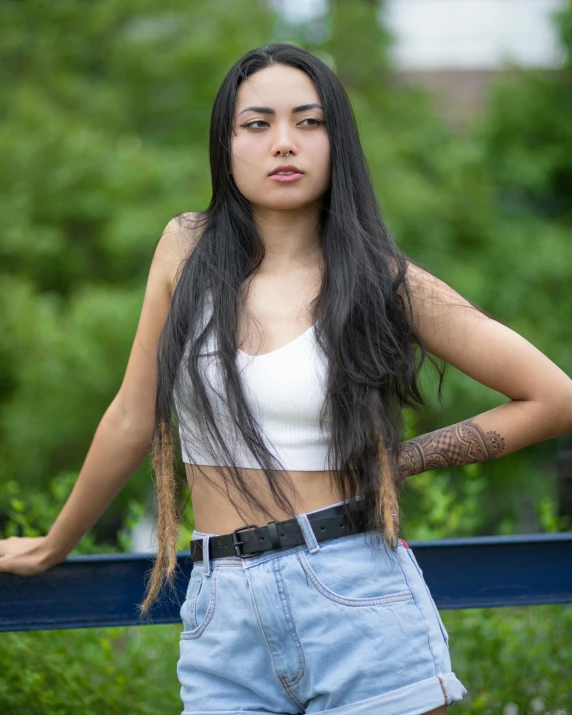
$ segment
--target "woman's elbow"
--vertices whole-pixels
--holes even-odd
[[[154,411],[149,409],[145,410],[134,406],[126,405],[118,396],[113,400],[105,414],[104,418],[113,429],[129,444],[140,449],[151,450],[154,428]]]

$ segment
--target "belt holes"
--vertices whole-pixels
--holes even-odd
[[[326,528],[323,526],[321,526],[321,530],[324,530]]]

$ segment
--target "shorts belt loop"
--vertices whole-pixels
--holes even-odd
[[[209,544],[211,536],[210,533],[204,537],[202,542],[203,546],[203,552],[204,574],[206,576],[210,576],[211,572],[210,553]]]
[[[315,553],[321,549],[306,513],[296,514],[296,519],[303,535],[306,545],[310,553]]]

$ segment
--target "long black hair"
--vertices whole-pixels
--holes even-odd
[[[159,550],[143,611],[153,602],[165,578],[171,579],[176,562],[177,521],[173,464],[174,415],[187,422],[215,463],[233,465],[232,447],[227,445],[204,378],[204,356],[217,359],[224,388],[220,397],[226,401],[234,428],[262,470],[275,503],[294,519],[295,511],[287,491],[295,488],[288,473],[270,450],[246,400],[236,366],[238,319],[244,309],[244,285],[258,270],[265,253],[264,244],[256,228],[250,206],[232,178],[230,148],[237,91],[242,81],[263,69],[280,63],[303,71],[312,79],[323,105],[331,152],[331,184],[320,200],[320,239],[324,263],[322,286],[311,306],[319,347],[328,358],[327,395],[321,414],[332,433],[327,462],[342,496],[350,501],[344,506],[352,532],[361,512],[381,543],[395,545],[399,527],[397,450],[403,431],[402,407],[425,405],[419,383],[419,372],[426,355],[414,325],[406,277],[408,260],[391,237],[377,201],[348,96],[334,72],[323,61],[295,45],[276,43],[252,50],[239,59],[225,77],[215,99],[210,123],[210,161],[212,180],[212,200],[204,213],[180,215],[180,225],[197,238],[181,270],[159,346],[154,457],[159,507]],[[231,494],[237,493],[251,506],[274,518],[259,498],[260,488],[246,481],[237,466],[216,467],[225,485],[225,495],[241,513]],[[207,350],[209,336],[216,338],[216,350]],[[193,439],[185,443],[192,459]]]

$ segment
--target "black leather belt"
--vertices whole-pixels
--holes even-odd
[[[296,518],[278,522],[270,522],[262,527],[252,524],[241,527],[228,534],[211,537],[209,541],[209,558],[214,559],[226,556],[237,556],[244,558],[274,549],[283,549],[303,544],[305,540]],[[340,537],[349,534],[349,524],[344,516],[343,505],[336,505],[312,514],[308,514],[309,521],[318,542]],[[201,537],[190,542],[192,562],[203,560],[203,541]],[[356,534],[365,531],[366,527],[364,521],[360,518]]]

